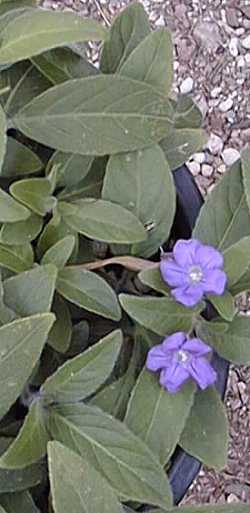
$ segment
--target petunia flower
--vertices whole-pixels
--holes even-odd
[[[213,349],[198,338],[187,338],[186,334],[182,332],[177,332],[164,339],[162,343],[153,347],[148,353],[146,363],[146,368],[151,371],[155,372],[160,371],[160,383],[168,392],[173,393],[177,392],[186,381],[191,378],[195,381],[202,390],[213,384],[217,378],[217,374],[206,357]]]
[[[207,294],[222,295],[225,290],[227,279],[226,273],[222,270],[224,263],[222,254],[212,246],[206,245],[195,239],[188,240],[180,240],[174,245],[172,256],[170,257],[163,253],[160,264],[160,269],[163,279],[170,287],[174,287],[172,290],[172,294],[177,301],[190,308],[200,302],[203,296]]]

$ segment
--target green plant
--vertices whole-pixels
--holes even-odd
[[[176,209],[176,194],[172,171],[188,159],[205,141],[200,112],[189,97],[171,98],[172,71],[172,46],[170,33],[165,28],[152,33],[143,7],[136,2],[117,17],[109,32],[95,22],[67,14],[36,9],[34,1],[0,2],[0,101],[0,158],[1,162],[0,193],[0,362],[2,390],[0,402],[0,513],[34,513],[38,511],[59,513],[122,512],[122,501],[130,512],[143,502],[172,512],[172,498],[164,467],[170,465],[177,444],[215,468],[222,468],[226,461],[228,437],[225,410],[215,388],[199,393],[190,381],[175,395],[167,393],[144,367],[147,351],[164,337],[178,331],[194,332],[230,361],[241,363],[249,361],[249,318],[237,315],[233,296],[250,288],[250,213],[249,152],[228,172],[202,208],[193,236],[223,252],[228,287],[223,295],[208,297],[219,315],[212,323],[203,320],[204,301],[189,309],[173,300],[157,264],[161,244],[170,251],[173,245],[171,231]],[[99,71],[86,60],[84,43],[90,39],[104,41]],[[247,513],[247,505],[212,508],[219,513]],[[51,495],[47,494],[47,448]],[[186,508],[186,513],[196,513],[196,508]]]

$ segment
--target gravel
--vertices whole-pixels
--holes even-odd
[[[203,195],[208,194],[227,169],[239,156],[239,151],[250,142],[250,0],[140,0],[148,12],[152,27],[168,26],[173,34],[175,53],[174,68],[175,72],[174,91],[192,95],[204,115],[204,126],[210,135],[207,145],[187,163]],[[232,503],[242,501],[250,504],[250,367],[231,367],[226,399],[226,403],[230,425],[230,442],[228,466],[220,473],[204,468],[183,501],[185,504],[200,503]],[[84,16],[90,16],[109,25],[114,15],[131,2],[130,0],[44,0],[43,6],[55,9],[75,10]],[[95,64],[98,59],[98,46],[92,42],[89,46],[89,54]],[[241,307],[250,315],[250,301],[247,294],[241,301]]]

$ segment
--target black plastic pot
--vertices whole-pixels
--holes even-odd
[[[190,238],[193,228],[201,207],[203,203],[203,199],[194,180],[187,167],[184,165],[174,171],[174,177],[177,194],[177,211],[174,223],[172,235],[176,240],[182,238],[186,239]],[[173,457],[173,462],[168,474],[173,493],[174,504],[178,504],[182,499],[199,472],[202,463],[182,450],[179,447]],[[223,399],[224,397],[227,381],[229,363],[214,352],[212,363],[218,374],[216,388]],[[212,305],[208,304],[203,316],[208,320],[210,320],[216,315]],[[140,508],[141,512],[148,512],[153,509],[151,506],[144,506]],[[131,511],[128,508],[127,512]]]

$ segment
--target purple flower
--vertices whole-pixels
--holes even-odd
[[[177,332],[164,339],[162,343],[153,347],[148,354],[146,364],[147,369],[155,372],[160,370],[160,383],[168,392],[173,393],[177,392],[184,383],[191,377],[199,386],[203,390],[216,382],[217,375],[213,368],[205,356],[213,350],[201,340],[197,338],[188,339],[186,334],[182,332]]]
[[[226,273],[222,270],[224,262],[222,254],[217,250],[211,246],[203,244],[196,239],[180,240],[174,245],[173,254],[169,257],[163,253],[160,265],[160,271],[165,282],[173,288],[172,293],[176,300],[186,306],[191,307],[197,304],[202,298],[204,294],[222,295],[225,289],[227,278]]]

